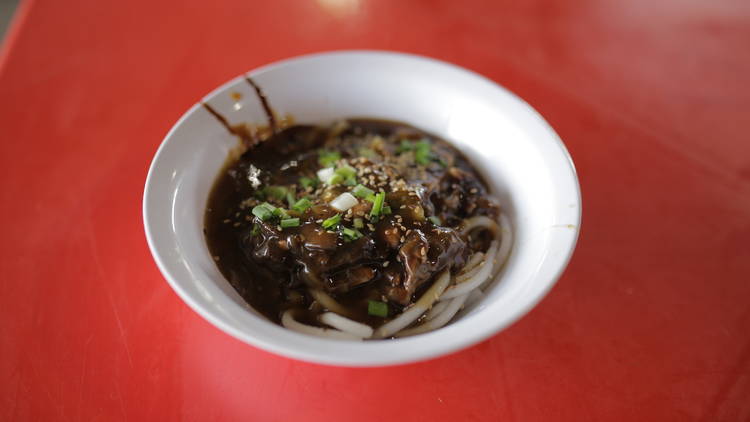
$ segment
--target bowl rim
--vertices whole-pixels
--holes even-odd
[[[162,140],[149,166],[143,193],[142,211],[145,234],[150,251],[162,275],[177,294],[192,310],[221,330],[235,338],[260,349],[279,355],[308,362],[337,366],[358,367],[372,367],[403,364],[432,359],[452,353],[476,344],[502,331],[530,312],[549,292],[566,269],[574,253],[580,233],[582,214],[582,202],[581,191],[576,169],[570,154],[560,137],[538,111],[520,97],[498,83],[478,73],[452,63],[425,56],[401,52],[378,50],[335,50],[296,56],[267,64],[232,78],[211,91],[185,111],[173,125]],[[423,335],[380,342],[347,343],[347,348],[381,350],[374,358],[371,352],[367,358],[345,358],[320,352],[291,348],[268,339],[259,338],[233,325],[199,303],[172,275],[156,242],[154,230],[151,224],[149,194],[152,189],[157,165],[169,141],[180,126],[206,101],[220,94],[246,76],[254,77],[288,65],[328,58],[359,55],[416,61],[434,66],[445,67],[469,77],[478,79],[490,84],[510,96],[535,117],[542,128],[559,149],[566,162],[574,195],[576,212],[572,224],[572,236],[562,239],[565,252],[554,260],[554,270],[550,269],[546,277],[548,281],[534,291],[532,298],[528,300],[510,316],[484,329],[468,332],[460,339],[436,345],[426,350],[408,347],[451,327],[449,326]],[[329,346],[333,340],[317,338],[293,332],[269,321],[265,321],[294,336],[301,336],[310,341],[323,342]],[[398,344],[404,346],[400,353],[385,352]]]

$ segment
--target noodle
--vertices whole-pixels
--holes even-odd
[[[472,255],[463,268],[459,274],[463,274],[475,268],[478,264],[482,262],[482,260],[484,257],[484,253],[480,252],[477,252],[473,254]]]
[[[497,265],[499,269],[504,265],[510,254],[512,244],[513,240],[513,234],[511,228],[510,222],[508,218],[505,214],[501,214],[500,217],[501,238],[501,242],[500,246],[498,250],[497,258]]]
[[[448,306],[449,302],[447,301],[441,301],[434,305],[425,315],[425,320],[429,321],[430,320],[436,317]]]
[[[487,251],[486,256],[488,257],[482,265],[480,270],[471,278],[460,284],[452,286],[446,290],[439,300],[451,299],[468,293],[478,287],[490,277],[494,264],[495,254],[498,247],[498,241],[494,240]]]
[[[294,331],[319,337],[344,340],[362,340],[362,336],[356,336],[339,330],[316,327],[301,323],[295,320],[293,314],[295,310],[289,310],[285,311],[282,317],[282,325],[287,328]]]
[[[396,337],[401,337],[419,334],[434,330],[443,326],[449,322],[463,306],[469,294],[465,294],[455,298],[450,301],[443,311],[434,318],[422,324],[412,328],[400,331],[396,335]]]
[[[313,298],[317,301],[327,309],[341,315],[349,315],[349,312],[340,304],[330,296],[326,293],[320,290],[316,289],[310,289],[309,292]]]
[[[371,337],[373,333],[373,329],[369,326],[352,320],[332,312],[326,312],[320,316],[319,320],[323,323],[347,333],[360,337],[367,338]]]
[[[464,221],[463,226],[461,230],[461,234],[465,236],[469,234],[473,230],[476,228],[481,228],[489,230],[492,232],[494,237],[497,238],[499,233],[499,229],[497,223],[493,220],[488,217],[484,216],[474,216]]]
[[[375,330],[373,338],[382,338],[389,337],[412,323],[420,317],[441,295],[451,281],[450,272],[445,270],[433,284],[413,306],[392,320],[384,324]]]

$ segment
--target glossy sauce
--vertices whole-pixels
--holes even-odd
[[[389,307],[389,317],[399,312],[430,284],[436,274],[446,268],[456,271],[462,267],[468,254],[487,247],[487,239],[479,235],[473,240],[461,238],[456,229],[466,217],[479,214],[497,217],[498,207],[488,199],[484,182],[463,155],[445,141],[403,123],[364,119],[349,119],[345,129],[299,125],[278,131],[268,139],[253,146],[238,159],[227,161],[211,192],[205,217],[206,237],[209,248],[221,272],[247,302],[270,319],[278,322],[283,311],[291,307],[307,309],[297,319],[317,325],[315,316],[323,310],[308,292],[311,287],[323,290],[347,307],[348,317],[376,326],[384,322],[384,318],[367,315],[368,300],[386,301]],[[366,228],[363,238],[348,242],[339,235],[321,228],[320,221],[337,213],[318,196],[316,205],[298,216],[302,220],[299,227],[280,229],[279,225],[260,222],[250,211],[263,186],[295,185],[301,176],[313,176],[320,167],[318,153],[319,148],[338,151],[345,158],[357,159],[360,140],[374,137],[385,141],[384,151],[395,147],[388,144],[389,139],[429,139],[434,159],[424,168],[410,164],[399,167],[410,186],[420,186],[417,192],[388,191],[386,199],[393,212]],[[330,198],[351,188],[341,186],[330,188],[322,195]],[[262,183],[254,187],[248,178],[249,172],[259,172]],[[442,221],[440,225],[433,224],[424,216],[437,216]],[[305,194],[297,185],[297,195]]]

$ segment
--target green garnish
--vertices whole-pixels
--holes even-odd
[[[295,203],[296,203],[296,199],[294,194],[292,191],[288,191],[286,195],[286,198],[289,208],[292,208]]]
[[[357,184],[352,190],[352,194],[357,197],[362,198],[366,198],[371,195],[374,195],[374,191],[368,188],[361,184]]]
[[[382,213],[385,199],[385,192],[378,192],[375,196],[370,214],[371,217],[378,217]]]
[[[332,180],[336,180],[336,183],[341,183],[342,182],[346,185],[352,186],[356,184],[356,177],[357,171],[352,167],[348,165],[338,167],[335,171],[335,174]],[[332,185],[335,184],[333,181],[328,183]]]
[[[252,211],[252,214],[259,218],[263,221],[266,221],[270,219],[274,216],[274,212],[275,212],[277,208],[265,202],[261,204],[254,207]]]
[[[332,167],[341,157],[340,153],[336,151],[331,151],[322,149],[318,151],[318,160],[319,164],[323,167]]]
[[[345,239],[345,240],[350,241],[356,240],[362,237],[362,233],[355,229],[345,228],[343,228],[342,233]]]
[[[440,226],[442,223],[440,218],[436,216],[432,216],[428,217],[428,219],[433,225]]]
[[[360,229],[364,228],[364,223],[362,218],[356,217],[358,218],[354,218],[353,223],[353,224],[355,228]]]
[[[335,174],[328,180],[327,184],[331,185],[331,186],[344,182],[345,178],[341,175],[339,174]]]
[[[264,190],[266,197],[282,200],[285,199],[288,192],[288,188],[281,186],[267,186]]]
[[[368,302],[368,314],[371,315],[381,317],[388,317],[388,304],[383,302],[370,300]]]
[[[329,229],[334,227],[339,224],[339,223],[341,219],[341,214],[337,214],[325,220],[322,223],[322,227],[325,229]]]
[[[431,144],[427,139],[423,139],[417,142],[412,142],[408,140],[402,140],[400,144],[395,151],[399,154],[410,151],[413,151],[416,164],[427,165],[432,160],[433,156],[431,150]]]
[[[288,218],[289,216],[285,209],[281,208],[275,208],[272,213],[274,215],[273,216],[281,218]]]
[[[386,206],[383,206],[382,210],[385,215],[388,215],[392,214],[392,210],[390,206],[384,205]]]
[[[260,229],[258,223],[254,224],[252,229],[251,231],[251,235],[254,236],[258,235],[260,233]]]
[[[402,140],[399,146],[397,147],[396,152],[399,154],[404,152],[411,151],[414,147],[412,142],[408,140]]]
[[[302,213],[312,206],[312,202],[309,199],[305,198],[301,198],[295,203],[291,206],[291,209],[298,212]]]
[[[313,188],[317,187],[319,182],[318,182],[317,178],[301,177],[299,180],[300,185],[305,189],[309,187]]]
[[[370,159],[375,158],[378,154],[373,150],[369,148],[361,148],[357,151],[360,156]]]
[[[414,154],[416,162],[421,165],[428,165],[432,158],[431,145],[427,140],[424,139],[415,144]]]
[[[345,166],[338,167],[334,173],[339,174],[346,178],[352,177],[356,176],[357,170],[352,167],[348,165],[343,165]]]
[[[300,219],[298,218],[290,218],[288,219],[281,219],[280,224],[281,228],[285,228],[298,227],[300,224]]]

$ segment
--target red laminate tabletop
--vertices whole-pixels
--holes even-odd
[[[750,4],[746,0],[460,1],[330,0],[304,1],[132,1],[36,0],[23,2],[0,57],[0,214],[3,224],[0,246],[0,420],[74,420],[441,421],[750,421]],[[575,256],[561,280],[536,309],[509,329],[470,349],[432,361],[390,368],[356,369],[324,367],[281,358],[239,342],[205,322],[173,293],[152,262],[141,224],[141,197],[148,165],[163,136],[182,113],[207,92],[233,76],[269,62],[311,52],[354,48],[385,49],[428,55],[478,71],[520,95],[540,111],[565,141],[576,163],[583,191],[583,227]]]

